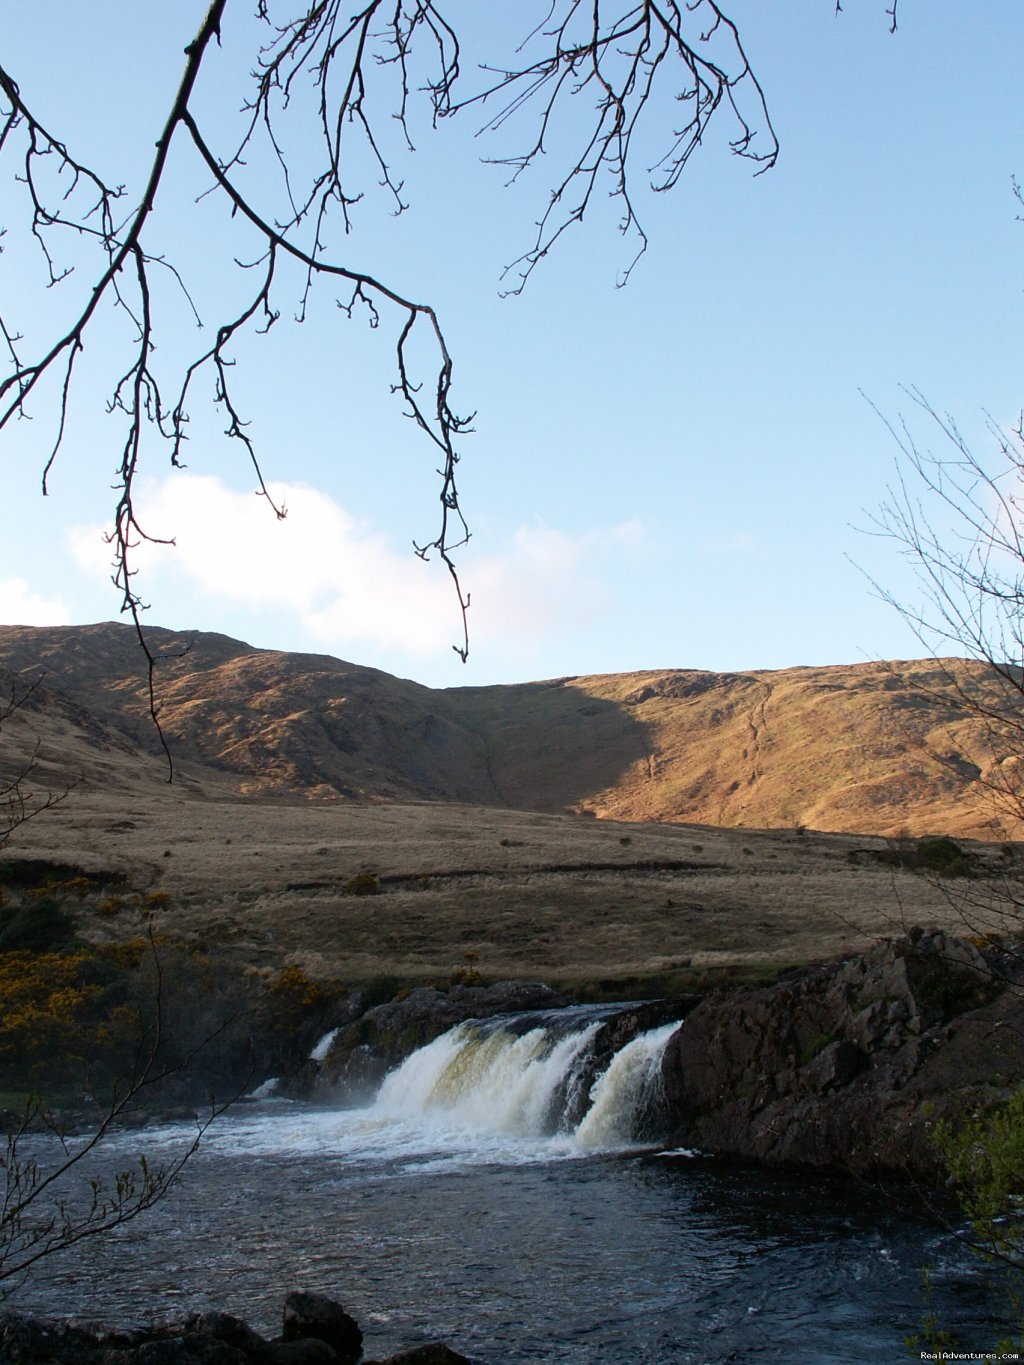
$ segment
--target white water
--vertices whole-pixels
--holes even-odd
[[[249,1100],[264,1100],[273,1097],[277,1091],[280,1084],[280,1077],[269,1077],[253,1090],[244,1097]]]
[[[325,1060],[336,1036],[340,1033],[340,1028],[334,1028],[323,1035],[318,1041],[309,1054],[311,1060],[321,1063]]]
[[[552,1125],[547,1122],[552,1098],[600,1027],[597,1022],[558,1041],[542,1027],[518,1036],[500,1030],[481,1036],[475,1025],[461,1025],[412,1055],[384,1081],[374,1106],[377,1114],[408,1120],[417,1115],[444,1120],[466,1133],[515,1135],[526,1138],[544,1137]]]
[[[630,1042],[615,1055],[606,1071],[595,1082],[590,1093],[590,1107],[576,1129],[575,1138],[580,1146],[588,1150],[615,1148],[630,1144],[631,1137],[631,1120],[654,1086],[660,1084],[660,1064],[666,1043],[680,1025],[671,1023],[641,1035]]]
[[[394,1169],[459,1168],[497,1163],[522,1164],[638,1147],[633,1120],[658,1087],[662,1052],[677,1024],[669,1024],[640,1035],[620,1050],[595,1078],[592,1046],[603,1022],[593,1014],[549,1016],[534,1026],[527,1017],[462,1024],[415,1052],[385,1078],[374,1100],[364,1108],[311,1110],[271,1099],[251,1109],[240,1109],[211,1127],[202,1145],[222,1152],[264,1156],[332,1156],[352,1162],[386,1163]],[[148,1133],[147,1144],[181,1140],[176,1126]],[[329,1049],[328,1034],[314,1049],[323,1059]]]
[[[545,1023],[520,1034],[505,1026],[460,1025],[415,1053],[385,1079],[372,1108],[376,1116],[401,1122],[426,1121],[434,1128],[478,1138],[508,1137],[566,1152],[622,1149],[633,1144],[633,1119],[659,1077],[662,1051],[678,1024],[672,1023],[641,1035],[621,1049],[591,1085],[583,1106],[584,1117],[570,1126],[570,1112],[576,1105],[588,1052],[602,1024],[596,1020],[565,1033]]]

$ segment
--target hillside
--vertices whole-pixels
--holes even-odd
[[[17,830],[7,855],[91,873],[75,916],[89,938],[122,939],[138,933],[140,905],[160,905],[161,933],[251,970],[293,963],[316,977],[360,981],[444,981],[466,970],[488,979],[537,979],[626,996],[684,988],[707,971],[772,970],[850,952],[917,922],[963,930],[963,891],[892,866],[891,849],[871,833],[801,833],[803,824],[856,830],[985,831],[986,797],[968,765],[989,763],[976,725],[956,716],[952,688],[981,680],[965,665],[903,664],[729,675],[679,671],[438,692],[323,656],[260,651],[221,636],[151,632],[164,657],[158,680],[161,714],[176,760],[172,785],[147,712],[140,652],[129,628],[0,629],[0,668],[44,679],[1,732],[0,778],[35,762],[27,790],[45,795],[73,784],[67,799]],[[1006,905],[996,895],[991,914],[977,904],[980,883],[970,883],[972,932],[1000,929]],[[1006,850],[976,845],[970,856],[1002,877],[1017,867]],[[925,741],[956,757],[943,764],[924,755]],[[694,827],[719,822],[765,829]]]
[[[992,838],[993,805],[983,783],[1006,755],[993,753],[983,723],[961,712],[957,690],[992,686],[980,666],[959,660],[882,663],[722,674],[685,669],[562,679],[526,684],[434,690],[326,656],[259,650],[223,636],[152,629],[149,640],[161,657],[157,680],[161,718],[180,776],[242,795],[273,794],[363,802],[406,801],[452,802],[551,813],[580,813],[631,821],[672,821],[736,827],[799,828],[887,835],[932,832]],[[65,776],[96,766],[108,774],[159,753],[147,707],[143,659],[130,626],[110,623],[85,627],[0,627],[0,670],[45,680],[33,710],[42,756],[54,781],[68,757],[67,726],[77,724],[83,749]]]

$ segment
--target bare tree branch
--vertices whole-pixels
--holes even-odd
[[[874,532],[894,540],[912,567],[921,590],[918,602],[905,602],[889,589],[874,585],[880,597],[898,609],[929,654],[966,654],[985,666],[977,688],[958,678],[953,683],[964,715],[981,722],[992,754],[1016,755],[991,767],[980,779],[1015,826],[1024,823],[1024,435],[1020,424],[1009,433],[988,418],[993,447],[991,458],[982,460],[968,445],[952,417],[938,412],[918,390],[905,390],[941,446],[939,455],[920,441],[910,420],[892,421],[880,413],[899,450],[896,482],[872,522]]]
[[[32,788],[33,775],[36,771],[39,749],[38,742],[30,755],[15,771],[0,779],[0,851],[7,847],[12,834],[23,825],[62,802],[71,790],[71,785],[59,791],[37,791]],[[41,680],[36,679],[20,690],[16,682],[11,683],[7,701],[0,708],[0,729],[29,702],[41,684]]]
[[[391,166],[384,138],[389,106],[410,151],[412,104],[421,95],[434,124],[467,108],[498,106],[485,126],[496,131],[532,110],[536,125],[520,153],[496,158],[519,176],[549,151],[553,126],[579,110],[580,142],[552,188],[532,245],[505,271],[515,293],[571,225],[581,220],[599,186],[622,202],[621,230],[636,240],[636,261],[648,241],[635,210],[630,174],[642,118],[662,124],[662,144],[647,177],[656,191],[673,188],[720,108],[733,119],[732,150],[766,170],[779,152],[763,96],[731,20],[713,0],[591,0],[549,0],[510,60],[484,65],[478,90],[461,95],[463,42],[436,0],[365,0],[353,10],[340,0],[302,4],[257,0],[256,17],[268,35],[256,55],[252,89],[232,151],[217,151],[223,139],[203,127],[195,97],[209,52],[219,43],[230,0],[212,0],[192,42],[138,202],[127,210],[128,190],[96,172],[40,120],[11,72],[0,66],[0,155],[15,159],[15,177],[27,198],[29,234],[42,255],[49,286],[61,286],[73,269],[62,261],[61,242],[70,238],[100,256],[88,293],[68,325],[35,353],[0,309],[0,335],[9,363],[0,376],[0,432],[24,415],[46,378],[57,378],[56,428],[43,469],[44,493],[66,439],[79,359],[104,301],[130,325],[127,363],[113,383],[107,408],[126,422],[117,475],[118,496],[109,537],[122,610],[131,617],[148,662],[153,720],[160,726],[152,675],[156,664],[142,629],[143,602],[136,586],[135,551],[154,537],[137,515],[135,491],[150,429],[169,442],[171,465],[180,465],[189,419],[187,404],[202,371],[212,372],[214,403],[226,416],[225,434],[244,448],[259,489],[279,518],[286,513],[271,497],[253,435],[231,389],[232,347],[246,331],[267,332],[279,318],[277,266],[286,257],[303,272],[296,318],[303,320],[315,282],[336,280],[348,289],[338,305],[349,317],[360,304],[375,328],[389,312],[396,316],[396,395],[438,453],[440,524],[435,536],[414,546],[418,556],[441,558],[456,588],[462,625],[459,657],[468,657],[467,596],[460,586],[453,555],[468,538],[457,487],[458,439],[470,431],[472,418],[457,416],[451,405],[453,359],[434,305],[412,300],[373,273],[337,260],[335,223],[347,238],[362,191],[348,182],[367,158],[396,214],[404,211],[403,183]],[[259,267],[259,282],[236,311],[214,328],[215,342],[185,363],[165,402],[154,358],[160,322],[153,272],[168,271],[200,319],[183,267],[146,247],[159,190],[167,192],[169,156],[180,134],[190,142],[231,216],[255,232],[263,247],[243,270]],[[262,167],[269,156],[287,207],[282,216],[260,205],[268,191],[245,172],[251,158]],[[424,385],[413,362],[412,343],[425,328],[437,357],[434,378]],[[663,86],[684,117],[668,121],[654,99]]]

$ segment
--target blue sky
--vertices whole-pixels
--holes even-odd
[[[474,537],[459,563],[472,598],[470,663],[457,660],[458,614],[441,566],[421,564],[410,544],[434,534],[435,458],[391,397],[390,335],[344,319],[325,290],[302,328],[289,321],[294,289],[268,343],[239,345],[239,386],[269,480],[283,486],[291,515],[280,525],[252,494],[254,479],[214,415],[196,413],[187,471],[173,472],[154,450],[140,498],[151,530],[177,537],[177,548],[143,555],[141,585],[151,623],[222,631],[264,646],[329,653],[440,686],[648,668],[751,669],[917,655],[920,646],[896,613],[875,598],[865,575],[912,597],[907,568],[891,543],[861,533],[892,479],[895,445],[863,394],[892,418],[912,408],[899,386],[916,386],[984,452],[987,414],[1010,426],[1020,413],[1024,235],[1011,178],[1024,175],[1024,99],[1014,61],[1024,46],[1024,10],[1017,0],[958,0],[901,0],[899,33],[890,36],[883,0],[849,0],[839,17],[829,0],[737,0],[730,8],[764,88],[782,149],[777,168],[757,178],[712,135],[671,194],[638,196],[651,247],[623,290],[615,286],[632,253],[616,232],[616,206],[603,201],[539,268],[522,297],[500,298],[500,269],[523,250],[549,185],[538,172],[505,190],[501,169],[483,163],[472,112],[432,132],[415,126],[416,153],[400,164],[411,209],[396,220],[369,194],[338,254],[438,306],[456,362],[455,408],[477,410],[476,432],[463,443],[462,500]],[[111,178],[137,189],[204,4],[160,6],[101,0],[85,9],[62,0],[7,0],[2,58],[39,114]],[[38,623],[108,619],[118,610],[101,533],[110,520],[119,430],[103,409],[119,338],[106,317],[86,353],[69,436],[44,501],[38,483],[49,434],[45,402],[0,445],[8,511],[0,576],[0,619]],[[201,297],[218,300],[239,247],[215,197],[192,204],[204,181],[184,154],[158,203],[154,244],[172,254]],[[29,338],[61,320],[79,280],[47,292],[39,265],[11,236],[0,258],[0,293]],[[239,21],[203,72],[210,116],[229,121],[250,63],[244,0],[234,0]],[[452,18],[469,15],[472,50],[499,48],[531,5],[452,3]],[[169,361],[196,338],[181,300],[171,304],[160,342]],[[19,196],[8,164],[0,182],[0,224],[14,222]]]

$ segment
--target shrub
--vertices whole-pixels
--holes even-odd
[[[912,858],[912,866],[944,876],[974,876],[976,860],[952,839],[946,836],[924,837],[918,840]]]
[[[1002,1269],[1006,1303],[1004,1321],[1012,1331],[992,1346],[986,1360],[1019,1351],[1024,1337],[1024,1227],[1021,1214],[1024,1195],[1024,1086],[1019,1086],[1006,1101],[956,1123],[942,1122],[935,1124],[932,1135],[954,1187],[961,1212],[968,1222],[971,1232],[962,1238],[985,1261]],[[926,1306],[919,1335],[907,1339],[907,1343],[915,1352],[923,1345],[936,1352],[964,1347],[953,1334],[942,1325],[932,1305],[930,1276],[924,1271]],[[982,1351],[972,1342],[975,1358],[982,1358]]]
[[[908,870],[944,877],[974,877],[979,871],[979,859],[948,836],[926,836],[916,840],[900,838],[882,849],[858,849],[847,852],[848,861],[872,861]]]
[[[6,951],[0,954],[0,1078],[9,1083],[32,1087],[49,1086],[81,1088],[84,1072],[95,1082],[116,1074],[132,1056],[139,1037],[139,1013],[125,1001],[127,974],[116,962],[92,950],[81,949],[75,952]]]
[[[272,983],[270,989],[273,995],[285,998],[291,1006],[301,1009],[309,1009],[323,1002],[324,996],[320,987],[299,965],[291,964],[284,967]]]
[[[368,871],[362,871],[349,878],[344,885],[346,894],[357,896],[368,896],[381,894],[382,888],[381,881],[378,874]]]
[[[450,981],[452,985],[471,986],[478,986],[482,984],[481,974],[473,966],[463,966],[456,969],[452,974]]]

